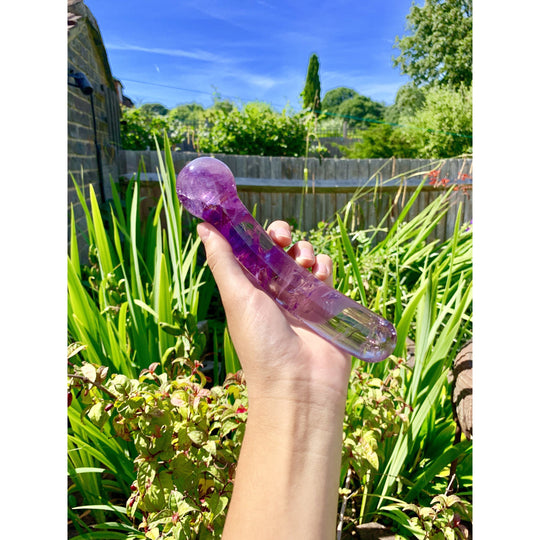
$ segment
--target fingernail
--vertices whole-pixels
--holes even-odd
[[[289,231],[284,228],[278,228],[275,232],[276,237],[280,237],[284,239],[288,239],[290,238],[290,234]]]
[[[308,248],[301,248],[300,250],[300,254],[299,258],[303,258],[304,259],[309,260],[313,259],[313,255],[312,251]]]
[[[199,236],[203,242],[209,237],[210,233],[209,229],[206,227],[204,223],[201,223],[197,225],[197,232]]]

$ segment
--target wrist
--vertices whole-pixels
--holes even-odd
[[[223,538],[295,538],[328,539],[335,536],[335,528],[342,442],[342,433],[345,399],[326,393],[331,403],[325,403],[322,394],[316,399],[310,392],[315,389],[311,388],[309,393],[298,391],[283,395],[267,395],[250,398],[248,418],[235,481],[234,493]],[[264,532],[260,530],[260,522],[266,523]]]
[[[297,385],[286,393],[279,394],[275,389],[271,392],[252,396],[248,390],[249,408],[246,433],[257,433],[257,437],[272,449],[277,444],[285,451],[295,454],[313,453],[320,456],[341,454],[343,422],[347,394],[307,385]]]

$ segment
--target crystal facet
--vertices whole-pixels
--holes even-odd
[[[396,340],[396,331],[391,323],[316,278],[307,270],[301,267],[273,241],[245,207],[238,197],[233,174],[224,163],[214,158],[200,157],[187,164],[180,172],[177,178],[176,190],[180,202],[189,212],[213,225],[229,242],[235,256],[251,278],[284,309],[318,334],[352,355],[367,362],[377,362],[383,360],[394,351]]]

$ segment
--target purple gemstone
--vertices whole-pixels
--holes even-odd
[[[248,211],[238,197],[233,174],[224,163],[214,158],[198,158],[186,165],[178,175],[176,189],[179,200],[190,213],[210,223],[219,230],[228,241],[237,260],[246,269],[252,280],[273,298],[279,305],[320,335],[354,356],[369,362],[376,362],[384,359],[393,352],[396,340],[396,331],[391,323],[315,278],[310,272],[296,264],[294,260],[279,247],[275,245],[270,237]]]

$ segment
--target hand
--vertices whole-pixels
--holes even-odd
[[[274,397],[282,383],[289,389],[293,383],[297,393],[307,381],[310,385],[322,386],[327,390],[333,390],[341,395],[346,392],[350,370],[350,356],[340,350],[304,326],[284,311],[264,292],[252,284],[234,257],[226,239],[209,224],[203,223],[197,227],[206,249],[208,263],[218,286],[226,313],[229,331],[243,368],[249,391],[250,400],[270,392]],[[298,264],[311,270],[318,279],[332,286],[332,260],[325,254],[315,255],[312,245],[305,241],[300,241],[291,247],[288,252]],[[267,231],[278,246],[285,248],[291,244],[291,228],[285,221],[274,221]]]
[[[215,228],[204,222],[198,226],[198,232],[205,246],[208,263],[217,283],[225,310],[230,334],[242,365],[247,385],[249,405],[247,422],[223,536],[223,540],[308,538],[312,540],[326,540],[335,537],[344,412],[351,361],[351,357],[291,318],[264,292],[252,284],[234,257],[227,241]],[[331,259],[324,255],[315,255],[309,242],[299,242],[290,248],[289,253],[302,267],[311,268],[316,277],[330,283],[332,272]],[[291,229],[284,221],[275,221],[268,229],[270,235],[278,245],[284,248],[291,244]]]

